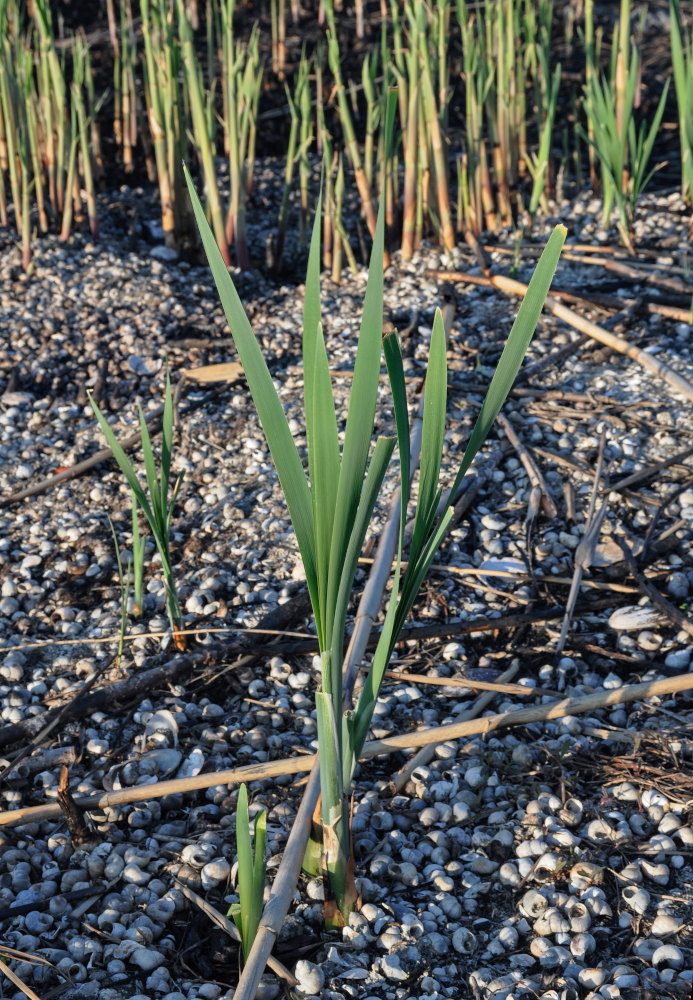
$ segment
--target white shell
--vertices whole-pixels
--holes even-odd
[[[666,622],[666,617],[654,608],[648,605],[643,606],[637,605],[618,609],[609,617],[608,624],[611,629],[622,631],[638,631],[655,627]]]
[[[685,925],[678,921],[672,916],[666,913],[661,913],[656,916],[652,924],[651,933],[655,938],[665,938],[680,931]]]
[[[596,940],[592,935],[586,932],[581,932],[574,935],[570,944],[570,950],[572,955],[579,960],[583,960],[587,954],[595,950],[596,946]]]
[[[582,802],[574,796],[567,799],[564,805],[559,811],[559,817],[565,826],[572,827],[577,825],[581,822],[584,810]]]
[[[566,907],[566,912],[570,922],[571,930],[576,934],[588,931],[591,926],[592,918],[587,906],[582,902],[578,900],[571,900]]]
[[[592,968],[583,968],[578,974],[578,980],[581,985],[588,988],[598,989],[604,982],[607,975],[606,970],[600,967],[594,967]]]
[[[525,893],[519,903],[519,909],[522,914],[530,919],[536,919],[543,914],[549,905],[548,899],[539,891],[532,889]]]
[[[679,969],[683,968],[685,960],[684,955],[680,948],[670,944],[665,944],[657,948],[652,957],[652,963],[655,968],[666,968]]]
[[[574,864],[570,871],[570,885],[572,889],[579,892],[593,885],[599,885],[603,881],[604,875],[604,868],[588,861],[581,861]]]
[[[641,915],[645,913],[650,903],[650,894],[646,889],[633,885],[629,885],[623,889],[621,895],[626,905],[634,912]]]
[[[667,865],[663,863],[659,863],[651,862],[645,859],[640,859],[640,866],[645,876],[658,885],[666,886],[669,882],[670,873]]]
[[[551,934],[567,933],[570,929],[570,921],[555,907],[548,907],[540,917],[535,922],[533,928],[536,934],[544,936]]]

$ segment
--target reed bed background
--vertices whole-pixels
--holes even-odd
[[[88,6],[89,23],[81,23],[77,4],[6,0],[0,6],[0,225],[16,227],[25,268],[30,267],[32,243],[38,234],[56,232],[66,241],[75,226],[98,235],[98,188],[144,182],[158,187],[165,244],[177,251],[194,245],[197,237],[181,165],[189,163],[204,195],[205,209],[225,264],[247,268],[265,256],[280,268],[289,229],[307,249],[307,221],[315,204],[317,166],[325,156],[326,173],[323,263],[338,281],[345,262],[356,268],[358,247],[342,222],[345,202],[357,191],[364,231],[375,232],[375,195],[385,186],[387,202],[387,248],[410,258],[425,238],[450,249],[465,229],[476,235],[508,225],[529,227],[535,214],[568,186],[590,186],[602,198],[604,226],[615,220],[623,243],[631,248],[638,198],[655,171],[668,159],[667,181],[690,203],[693,180],[693,65],[690,3],[669,0],[670,37],[657,75],[648,71],[647,6],[549,0],[501,0],[485,3],[445,0],[381,0],[376,4],[270,0],[263,6],[233,0],[107,0]],[[281,156],[283,183],[272,247],[248,246],[248,224],[267,207],[252,200],[256,158],[270,151]],[[384,107],[391,87],[398,87],[396,134],[392,150],[384,156]]]

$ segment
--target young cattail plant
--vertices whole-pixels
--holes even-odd
[[[227,914],[233,918],[240,935],[244,960],[248,958],[262,913],[264,892],[266,877],[266,865],[264,855],[266,839],[266,812],[262,809],[255,817],[253,842],[251,843],[247,788],[245,784],[241,784],[239,791],[236,815],[237,873],[239,902],[231,906]]]
[[[68,132],[74,135],[67,87],[61,62],[58,56],[54,40],[50,5],[47,0],[34,0],[31,8],[39,39],[39,84],[41,95],[41,105],[46,137],[46,166],[48,175],[49,195],[51,203],[57,216],[62,215],[65,204],[73,195],[72,186],[66,183],[66,155],[69,142]]]
[[[134,151],[137,141],[137,100],[135,82],[135,68],[137,60],[137,48],[132,9],[130,0],[121,0],[121,51],[120,64],[121,78],[122,144],[123,166],[127,174],[134,170]]]
[[[546,211],[546,198],[551,169],[551,143],[557,104],[558,92],[561,76],[561,66],[559,62],[555,67],[544,110],[544,118],[541,125],[538,151],[534,154],[528,154],[527,164],[533,179],[533,184],[529,206],[530,223],[543,199],[543,206]]]
[[[624,245],[633,252],[632,228],[638,197],[658,167],[648,171],[648,167],[663,115],[670,81],[666,81],[656,110],[650,123],[643,121],[636,128],[635,107],[639,100],[640,74],[640,58],[636,46],[630,44],[630,0],[622,0],[620,21],[615,32],[614,43],[619,42],[614,70],[610,80],[605,74],[593,73],[585,87],[584,108],[593,133],[592,142],[602,167],[603,225],[608,225],[614,202],[618,212],[618,228]],[[589,140],[589,132],[584,134]]]
[[[60,240],[66,242],[69,238],[73,222],[75,201],[73,196],[77,174],[77,157],[79,142],[79,136],[76,105],[73,101],[70,106],[70,136],[64,201],[62,215],[62,221],[60,233]]]
[[[173,633],[174,642],[179,651],[186,648],[185,637],[182,633],[182,619],[177,597],[170,550],[170,535],[172,514],[182,481],[182,473],[171,489],[171,468],[173,433],[173,401],[169,377],[167,373],[162,424],[162,442],[159,470],[157,467],[143,410],[139,407],[139,416],[147,489],[143,487],[134,468],[95,401],[90,396],[90,402],[107,442],[119,467],[148,522],[161,560],[166,596],[166,606]]]
[[[328,22],[327,41],[328,63],[333,76],[339,111],[339,118],[344,137],[344,141],[352,167],[363,208],[367,226],[372,237],[375,233],[376,213],[358,145],[352,116],[342,75],[340,51],[333,11],[331,3],[326,3],[326,9]]]
[[[106,8],[109,33],[113,62],[113,135],[117,147],[122,148],[123,125],[122,116],[122,87],[121,64],[121,48],[115,12],[114,0],[106,0]]]
[[[274,249],[274,266],[278,268],[281,262],[288,220],[290,194],[294,171],[299,154],[298,148],[299,128],[299,117],[295,98],[285,83],[285,90],[290,118],[290,126],[287,147],[283,187],[277,223],[277,231]],[[297,91],[302,84],[299,76],[296,87]]]
[[[70,90],[72,103],[76,113],[77,127],[81,157],[82,173],[86,195],[89,226],[92,237],[98,238],[98,225],[96,196],[92,158],[92,150],[88,128],[87,110],[84,101],[83,90],[85,83],[85,78],[87,55],[87,44],[83,37],[78,35],[73,40],[72,52],[73,56],[73,77]]]
[[[309,155],[313,142],[314,136],[311,101],[310,76],[310,62],[303,47],[299,67],[295,99],[300,118],[298,156],[299,162],[300,220],[299,239],[302,247],[306,244],[308,227],[309,185],[311,171]]]
[[[189,103],[193,140],[197,150],[202,170],[210,217],[218,244],[227,266],[231,266],[231,258],[226,233],[225,220],[218,187],[213,147],[207,125],[205,94],[203,75],[194,44],[193,32],[183,0],[175,0],[178,22],[182,61],[185,77],[187,98]]]
[[[406,575],[400,576],[407,503],[402,504],[399,553],[394,575],[392,595],[375,656],[357,705],[343,704],[343,654],[346,622],[359,556],[395,445],[395,438],[379,437],[371,451],[382,351],[383,296],[384,208],[382,197],[378,214],[342,446],[337,421],[328,359],[320,316],[319,210],[314,224],[306,280],[303,339],[304,400],[308,458],[306,475],[271,375],[192,186],[188,178],[201,237],[279,477],[299,545],[316,624],[322,671],[316,702],[320,766],[323,869],[328,882],[326,918],[330,926],[343,926],[356,903],[349,825],[349,788],[369,727],[381,682],[399,632],[450,520],[451,509],[437,515],[442,488],[438,484],[444,436],[446,381],[446,344],[440,312],[434,323],[424,408],[422,459],[418,501]],[[496,373],[453,486],[454,492],[485,438],[513,382],[536,325],[566,233],[558,226],[538,265]],[[399,341],[395,336],[386,338],[385,355],[393,391],[403,492],[408,491],[410,467],[407,406]],[[387,116],[389,138],[394,121],[395,101],[389,100]]]
[[[478,27],[478,17],[470,12],[464,0],[457,0],[457,18],[461,33],[463,56],[463,72],[465,87],[465,143],[462,165],[462,179],[463,186],[462,201],[465,226],[476,236],[480,235],[485,225],[492,233],[497,227],[484,135],[484,108],[487,94],[491,86],[491,77],[488,62],[484,57],[483,38]]]
[[[682,172],[682,197],[690,205],[693,195],[693,50],[690,29],[683,30],[679,0],[670,0],[670,24],[672,64],[678,111]]]
[[[345,190],[344,163],[343,154],[339,153],[337,159],[337,170],[334,185],[334,248],[331,275],[333,281],[338,284],[341,280],[342,264],[342,254],[346,256],[350,268],[355,275],[358,271],[358,265],[346,231],[343,222],[343,205]]]
[[[186,130],[182,115],[182,101],[179,89],[180,61],[180,45],[175,31],[168,0],[141,0],[140,6],[144,49],[143,69],[144,85],[144,98],[153,148],[161,203],[162,223],[166,245],[177,249],[180,234],[188,231],[188,200],[182,184],[181,163],[185,152]]]
[[[138,516],[139,506],[136,494],[131,490],[132,563],[133,583],[133,614],[137,619],[143,614],[144,606],[144,566],[145,544],[140,531]]]
[[[233,27],[233,13],[236,0],[221,0],[221,21],[222,57],[221,61],[224,135],[224,147],[229,160],[230,196],[225,225],[227,245],[234,245],[238,266],[246,270],[250,265],[246,234],[246,202],[251,190],[255,152],[257,115],[263,72],[259,51],[259,32],[256,25],[252,30],[247,45],[235,41]]]

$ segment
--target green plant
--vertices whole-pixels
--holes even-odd
[[[95,401],[89,396],[90,402],[107,442],[119,467],[130,487],[150,526],[161,561],[165,585],[167,610],[177,648],[185,650],[185,639],[181,632],[182,622],[176,591],[170,552],[170,531],[172,514],[182,480],[182,473],[178,478],[172,489],[170,479],[173,431],[173,402],[169,377],[167,373],[162,424],[162,442],[159,471],[157,468],[150,437],[143,411],[139,406],[139,417],[148,496],[137,475],[134,468]]]
[[[618,90],[614,101],[614,94],[607,79],[596,74],[590,77],[590,86],[585,91],[585,109],[591,124],[594,137],[592,141],[602,167],[603,203],[603,222],[607,225],[615,201],[619,217],[618,227],[625,246],[632,250],[632,227],[638,198],[658,167],[647,170],[663,115],[670,81],[665,83],[656,111],[649,125],[643,121],[636,130],[634,110],[639,70],[637,53],[633,52],[623,94]],[[590,141],[588,133],[581,130],[584,138]]]
[[[684,33],[681,21],[680,0],[670,0],[670,22],[672,63],[679,118],[679,131],[682,167],[682,191],[684,199],[690,203],[693,192],[693,57],[690,30]]]
[[[116,656],[116,666],[119,666],[121,661],[123,652],[127,623],[129,592],[130,588],[130,563],[128,563],[127,570],[123,570],[122,558],[114,526],[110,516],[108,519],[114,543],[119,580],[121,615],[118,646]]]
[[[254,823],[254,847],[251,843],[247,788],[245,784],[241,784],[239,791],[236,815],[236,835],[238,870],[238,887],[239,903],[232,904],[227,914],[233,918],[240,935],[244,959],[247,959],[255,937],[262,912],[266,870],[264,855],[266,836],[266,813],[263,809],[256,815]]]
[[[288,505],[303,562],[317,629],[322,675],[316,698],[320,767],[323,866],[331,894],[327,899],[326,915],[329,925],[343,925],[356,902],[349,832],[348,790],[367,733],[384,672],[398,634],[449,522],[450,509],[438,513],[441,496],[439,481],[445,424],[446,346],[441,314],[435,317],[426,387],[421,470],[413,536],[408,553],[408,567],[399,585],[407,503],[402,503],[399,554],[394,573],[392,596],[374,659],[356,708],[343,704],[343,653],[346,621],[359,555],[395,444],[394,438],[379,437],[369,458],[376,408],[382,344],[384,221],[383,198],[378,213],[342,449],[340,443],[329,367],[320,315],[319,206],[313,228],[306,281],[303,336],[304,399],[309,474],[304,470],[270,372],[205,217],[191,180],[186,176],[202,240]],[[491,426],[511,386],[535,328],[565,237],[565,229],[557,227],[538,265],[494,377],[450,495],[454,494]],[[394,399],[402,485],[406,500],[410,479],[409,424],[401,354],[397,337],[391,334],[383,343]],[[391,135],[395,105],[392,95],[387,108],[387,135]]]
[[[132,564],[134,584],[134,617],[140,617],[143,612],[143,576],[145,545],[139,529],[138,514],[138,503],[136,493],[131,490],[131,499],[132,503],[131,512],[132,536]]]
[[[603,224],[608,225],[612,207],[616,204],[619,218],[618,227],[625,246],[633,251],[632,229],[637,199],[658,167],[647,170],[664,112],[670,80],[666,81],[655,113],[649,125],[643,120],[636,129],[635,110],[640,100],[641,66],[638,48],[630,41],[630,0],[621,0],[620,17],[614,32],[610,74],[599,73],[593,64],[594,52],[588,47],[588,65],[583,102],[589,130],[579,130],[595,151],[602,167]]]

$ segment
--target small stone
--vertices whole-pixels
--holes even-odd
[[[685,671],[689,665],[691,656],[691,649],[683,647],[671,651],[666,655],[664,663],[669,670],[678,671]]]

